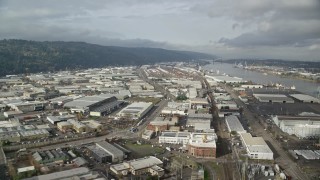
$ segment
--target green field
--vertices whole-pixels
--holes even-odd
[[[159,147],[152,147],[152,145],[148,144],[144,144],[140,145],[131,143],[132,142],[127,142],[125,145],[125,147],[132,151],[132,154],[137,157],[152,156],[150,155],[154,156],[156,154],[158,155],[163,153],[165,150],[163,148]]]

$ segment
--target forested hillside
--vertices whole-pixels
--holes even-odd
[[[20,40],[0,40],[0,76],[11,74],[29,73],[36,72],[40,72],[79,68],[100,67],[112,65],[135,65],[148,64],[157,62],[186,61],[205,58],[214,58],[214,56],[206,54],[186,51],[179,51],[151,48],[130,48],[124,47],[104,46],[80,42],[64,42],[60,41],[54,42],[43,42]]]

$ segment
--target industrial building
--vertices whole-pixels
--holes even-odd
[[[208,78],[212,79],[217,82],[233,83],[240,83],[247,82],[241,78],[228,76],[217,76],[205,75],[206,78]]]
[[[150,102],[134,102],[121,110],[117,115],[121,117],[129,117],[133,119],[139,119],[141,118],[150,111],[153,106],[154,105]]]
[[[150,173],[152,176],[156,176],[161,177],[164,173],[164,169],[160,167],[163,165],[163,162],[159,159],[153,156],[148,156],[150,157],[139,158],[141,159],[136,159],[129,161],[124,162],[119,164],[115,164],[110,166],[110,170],[117,175],[122,175],[126,176],[129,172],[130,173],[134,175],[141,175],[146,173]]]
[[[186,132],[181,132],[165,131],[164,133],[163,131],[159,137],[159,143],[168,144],[178,144],[185,145],[189,143],[191,139],[196,140],[194,139],[201,140],[196,138],[201,137],[206,137],[209,139],[213,139],[217,140],[217,137],[215,133],[213,132],[194,133]]]
[[[253,89],[257,89],[255,88],[259,89],[263,88],[263,85],[253,84],[245,84],[240,86],[242,87],[241,88]]]
[[[290,98],[285,95],[281,94],[253,94],[253,95],[259,102],[268,103],[294,103],[294,100]]]
[[[142,133],[141,138],[148,140],[150,140],[154,134],[154,131],[150,130],[146,130]]]
[[[68,156],[60,149],[54,150],[56,149],[51,149],[53,150],[42,151],[36,152],[32,154],[33,159],[39,163],[40,164],[45,164],[68,159]]]
[[[205,98],[191,98],[189,101],[190,105],[189,103],[189,108],[194,109],[200,109],[207,108],[209,107],[209,103],[207,99]]]
[[[87,147],[90,152],[92,156],[96,161],[101,163],[112,162],[112,158],[110,154],[108,153],[103,149],[95,145],[91,146],[89,146]]]
[[[237,116],[229,115],[231,116],[226,116],[225,119],[229,134],[230,133],[233,131],[237,132],[238,134],[242,133],[246,133],[246,129],[245,131]]]
[[[61,97],[57,97],[52,99],[47,100],[51,103],[50,104],[61,106],[63,106],[65,103],[70,102],[74,99],[73,98],[72,96],[59,96]]]
[[[74,119],[75,117],[75,115],[71,115],[67,114],[68,115],[53,116],[47,116],[47,120],[52,124],[57,124],[58,122],[67,121],[69,119]]]
[[[96,143],[96,146],[102,149],[107,152],[107,153],[111,155],[112,159],[112,161],[113,163],[120,162],[124,160],[125,156],[124,152],[119,149],[111,144],[105,141],[101,141],[101,142]]]
[[[188,116],[186,124],[187,127],[193,127],[195,131],[196,130],[201,130],[212,129],[210,128],[211,126],[212,114],[203,114],[189,113]]]
[[[88,132],[87,131],[87,126],[81,122],[73,119],[70,119],[66,121],[71,124],[72,124],[72,128],[78,133]]]
[[[165,131],[164,133],[163,131],[159,137],[159,143],[176,144],[187,144],[190,138],[190,133],[188,132],[177,132]]]
[[[240,133],[240,137],[242,142],[242,144],[245,148],[247,152],[249,158],[254,159],[260,159],[269,160],[273,160],[273,153],[272,151],[262,137],[251,137],[253,136],[249,133]]]
[[[92,111],[90,110],[95,110],[95,111],[100,113],[100,115],[104,113],[108,113],[114,109],[120,104],[114,102],[118,102],[117,101],[116,97],[112,96],[111,97],[107,95],[103,94],[99,95],[93,96],[87,96],[81,97],[65,104],[64,105],[65,108],[69,108],[71,112],[81,112],[83,113]]]
[[[60,131],[65,132],[69,130],[70,128],[71,130],[73,126],[70,122],[65,121],[57,123],[57,127]]]
[[[44,129],[38,129],[38,130],[22,131],[18,132],[20,133],[21,140],[31,140],[43,138],[49,137],[49,135],[50,135],[48,131]]]
[[[235,103],[237,102],[231,101],[220,101],[216,103],[217,108],[220,110],[227,110],[231,109],[238,110],[239,108],[237,104]]]
[[[97,107],[91,109],[93,110],[90,110],[90,116],[103,116],[107,115],[111,113],[115,110],[121,107],[124,103],[124,101],[120,101],[115,99],[113,99],[113,101]]]
[[[0,132],[0,142],[6,142],[4,141],[13,142],[20,142],[21,140],[21,138],[19,132],[15,131],[16,132]]]
[[[99,175],[100,174],[91,172],[88,168],[84,167],[81,167],[77,168],[73,168],[69,170],[61,171],[53,173],[43,175],[35,176],[30,178],[22,179],[25,180],[52,180],[69,179],[81,179],[79,178],[84,177],[87,179],[93,179],[98,178]]]
[[[188,144],[187,143],[188,154],[198,158],[216,158],[216,142],[217,138],[216,134],[212,133],[191,133],[191,135]]]
[[[320,137],[320,116],[273,116],[272,119],[277,126],[284,132],[288,133],[289,135],[293,135],[293,134],[300,138],[309,138]]]
[[[320,100],[317,98],[313,97],[309,95],[301,94],[291,94],[289,95],[298,101],[305,103],[320,103]]]
[[[178,122],[179,118],[176,116],[172,116],[174,117],[157,117],[146,126],[147,130],[151,130],[155,132],[160,132],[168,130],[169,128],[178,124]]]

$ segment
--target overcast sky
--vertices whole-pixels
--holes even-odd
[[[0,39],[10,39],[45,40],[82,41],[104,45],[110,45],[136,47],[156,47],[169,49],[190,50],[210,53],[226,58],[273,58],[320,61],[320,0],[0,0]]]

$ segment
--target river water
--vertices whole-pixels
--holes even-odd
[[[235,68],[233,64],[223,63],[215,63],[213,64],[209,64],[203,67],[204,70],[207,70],[215,72],[215,74],[218,70],[220,74],[224,73],[228,75],[242,78],[245,80],[249,81],[250,80],[256,83],[261,84],[279,83],[287,87],[295,86],[297,91],[316,97],[317,95],[317,90],[319,86],[320,88],[320,83],[311,82],[298,79],[277,76],[272,74],[268,74],[266,75],[262,73],[253,71],[249,71],[241,68]]]

